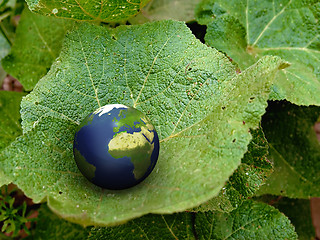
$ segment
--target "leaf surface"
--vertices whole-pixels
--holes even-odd
[[[310,203],[310,199],[292,199],[279,196],[265,195],[256,199],[257,201],[261,201],[269,204],[276,208],[287,216],[290,220],[292,224],[293,224],[298,235],[299,240],[307,240],[314,239],[316,235],[315,232],[315,227],[313,226],[311,214]]]
[[[10,51],[10,47],[11,47],[7,40],[1,32],[0,35],[0,60],[4,58],[9,52]]]
[[[0,131],[0,152],[6,147],[10,145],[18,136],[22,134],[22,128],[20,122],[20,118],[21,120],[19,109],[20,111],[20,105],[22,97],[25,95],[24,93],[7,91],[0,91],[0,114],[1,118]],[[3,173],[0,166],[0,186],[10,183],[10,178],[7,178]]]
[[[14,141],[16,137],[22,134],[22,130],[20,122],[20,104],[22,97],[26,94],[18,92],[0,91],[0,114],[1,118],[0,131],[0,151],[2,150],[7,146],[13,141]]]
[[[255,239],[298,239],[294,229],[287,217],[282,214],[276,209],[266,204],[252,201],[246,201],[231,213],[212,212],[192,214],[187,212],[179,213],[168,215],[158,215],[150,214],[115,227],[89,227],[85,229],[57,217],[44,205],[39,212],[39,219],[33,235],[31,239],[66,239],[86,239],[90,240],[101,239],[117,239],[121,240],[132,239],[144,239],[148,240],[155,239]]]
[[[144,7],[138,15],[128,20],[132,24],[140,24],[152,21],[171,19],[176,20],[188,22],[194,20],[195,16],[194,9],[201,0],[152,0]]]
[[[103,1],[69,0],[70,1],[56,0],[26,0],[30,9],[34,12],[47,16],[53,16],[58,18],[80,20],[91,21],[114,22],[126,20],[130,17],[137,14],[142,7],[150,1],[148,0],[109,0]]]
[[[319,93],[320,85],[320,29],[319,24],[320,2],[312,0],[305,1],[295,0],[267,1],[236,0],[226,1],[219,0],[215,1],[209,0],[202,3],[198,10],[198,18],[200,22],[208,24],[207,33],[205,37],[206,43],[224,52],[236,62],[242,70],[251,65],[264,55],[275,55],[280,57],[291,63],[290,67],[280,72],[275,83],[271,97],[273,99],[279,100],[286,99],[291,102],[300,105],[320,105],[320,97]]]
[[[17,28],[15,40],[10,53],[7,57],[1,61],[6,72],[18,79],[26,91],[32,90],[38,80],[46,74],[54,60],[58,57],[62,45],[62,41],[67,30],[72,27],[72,22],[67,20],[51,18],[32,13],[26,8],[23,12]]]
[[[319,186],[320,182],[320,178],[318,173],[320,168],[320,145],[313,127],[320,115],[320,107],[301,107],[284,102],[271,102],[267,112],[263,117],[262,126],[269,144],[269,151],[270,155],[268,158],[274,163],[274,172],[263,186],[259,189],[259,194],[267,194],[280,195],[295,198],[308,198],[312,196],[320,196],[320,191]]]
[[[218,211],[229,212],[237,208],[245,200],[249,197],[252,197],[271,174],[273,169],[270,161],[266,158],[268,154],[268,144],[261,127],[250,131],[253,138],[248,146],[248,150],[242,159],[239,167],[234,172],[219,193],[219,195],[205,203],[194,209],[196,211],[207,211],[211,210]]]
[[[288,218],[273,207],[266,204],[247,200],[239,207],[230,213],[213,212],[199,213],[196,215],[195,226],[199,239],[218,239],[216,240],[225,239],[267,239],[284,239],[297,239],[297,235]]]
[[[185,213],[181,213],[169,215],[156,215],[150,214],[137,219],[132,220],[125,224],[118,226],[114,227],[102,228],[90,228],[90,234],[87,240],[104,239],[160,239],[189,239],[187,240],[195,239],[192,229],[192,217],[190,213],[183,212]]]
[[[0,60],[2,60],[9,52],[11,47],[4,35],[1,32],[0,35]],[[3,82],[7,74],[6,73],[3,68],[1,64],[0,65],[0,86],[2,86]]]
[[[238,165],[251,139],[249,128],[256,128],[265,109],[270,87],[274,76],[283,63],[280,58],[267,57],[237,76],[233,66],[225,56],[217,51],[207,47],[195,38],[183,22],[162,21],[138,26],[123,26],[112,30],[88,24],[82,24],[67,36],[61,55],[48,74],[40,80],[34,90],[22,102],[22,116],[25,135],[19,139],[0,157],[1,167],[24,192],[36,202],[47,200],[49,207],[61,216],[84,225],[113,225],[149,213],[170,213],[191,208],[215,196]],[[157,130],[160,141],[160,154],[157,165],[150,176],[140,184],[132,188],[121,191],[104,190],[89,183],[79,172],[73,159],[72,146],[75,129],[86,115],[103,105],[116,103],[136,107],[147,115]],[[15,155],[19,151],[19,158]]]

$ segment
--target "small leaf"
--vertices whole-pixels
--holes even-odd
[[[58,18],[69,19],[92,21],[113,22],[121,21],[126,20],[130,17],[137,14],[138,12],[149,0],[117,0],[97,1],[75,0],[66,1],[60,0],[26,0],[30,9],[34,12],[47,16],[53,16]]]
[[[267,194],[280,195],[295,198],[308,198],[312,196],[320,196],[320,178],[318,173],[320,170],[320,145],[313,127],[315,123],[320,115],[320,107],[301,107],[285,102],[270,102],[267,113],[263,117],[262,126],[269,144],[269,151],[270,155],[268,158],[274,163],[274,172],[263,186],[259,189],[259,194]]]
[[[196,6],[195,10],[195,14],[196,20],[199,24],[203,25],[207,25],[212,22],[218,16],[226,13],[226,10],[221,7],[218,2],[220,1],[212,0],[203,0]]]
[[[18,79],[26,91],[32,90],[34,86],[40,78],[46,74],[52,63],[58,56],[60,52],[63,38],[67,30],[71,28],[72,22],[67,20],[50,18],[31,13],[27,8],[23,12],[16,31],[16,37],[10,53],[7,57],[1,61],[6,72]]]
[[[9,52],[11,47],[9,43],[3,34],[3,33],[0,32],[0,62]],[[0,86],[4,85],[3,84],[3,82],[7,74],[4,70],[1,64],[0,65]]]
[[[248,146],[248,150],[242,159],[240,165],[231,176],[220,192],[218,196],[214,198],[194,209],[194,211],[207,211],[211,210],[218,211],[229,212],[237,208],[245,200],[249,197],[252,197],[266,180],[272,172],[273,169],[270,161],[266,159],[268,152],[268,144],[261,127],[250,131],[253,138]]]
[[[6,150],[0,158],[1,168],[24,192],[36,202],[47,200],[50,208],[61,216],[84,225],[113,225],[149,213],[170,213],[191,208],[215,196],[233,171],[237,168],[251,138],[249,129],[258,127],[261,116],[264,112],[273,78],[283,61],[278,58],[266,57],[242,73],[237,75],[233,66],[224,55],[204,45],[194,37],[184,23],[172,21],[162,21],[138,26],[124,26],[114,29],[110,29],[82,23],[72,32],[67,35],[64,47],[59,58],[45,77],[39,81],[33,92],[24,99],[21,110],[25,135],[18,139],[12,147]],[[75,129],[83,118],[95,109],[108,103],[112,104],[117,103],[135,107],[147,115],[157,130],[161,144],[158,162],[150,176],[140,184],[132,188],[121,191],[104,190],[89,183],[80,173],[73,158],[72,146]]]
[[[236,209],[230,213],[215,212],[197,213],[195,223],[195,229],[198,235],[199,239],[213,239],[217,240],[228,239],[267,239],[265,240],[274,239],[291,239],[297,239],[297,235],[295,232],[294,228],[290,223],[289,219],[276,209],[266,204],[248,200]]]
[[[320,105],[320,97],[319,93],[320,85],[320,39],[319,16],[320,2],[311,0],[301,2],[300,0],[262,1],[233,0],[227,1],[218,0],[214,1],[210,0],[203,3],[203,11],[199,10],[198,15],[200,22],[208,24],[207,33],[205,37],[206,43],[224,52],[236,62],[242,70],[251,65],[264,55],[274,55],[279,56],[290,63],[290,67],[285,69],[278,74],[277,79],[273,87],[271,98],[278,100],[286,99],[291,102],[300,105]],[[211,20],[211,23],[208,15],[211,11]]]
[[[261,197],[256,199],[256,200],[265,202],[274,207],[285,214],[289,218],[291,222],[295,227],[295,229],[298,235],[299,240],[307,240],[314,239],[316,234],[315,233],[315,229],[313,225],[312,220],[310,206],[310,200],[302,199],[292,199],[284,197],[278,196],[265,195]]]
[[[0,35],[0,60],[1,60],[9,53],[11,45],[10,47],[10,45],[7,40],[1,32]]]
[[[195,19],[194,13],[194,9],[201,0],[151,0],[141,11],[138,15],[128,20],[132,24],[140,24],[152,21],[164,20],[169,19],[183,21],[187,22]]]

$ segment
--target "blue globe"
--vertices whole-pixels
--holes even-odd
[[[74,157],[78,167],[82,174],[90,181],[96,185],[108,189],[117,190],[129,188],[136,185],[145,179],[153,170],[157,161],[159,153],[159,139],[156,130],[143,113],[134,108],[119,104],[111,104],[104,106],[89,114],[81,123],[76,130],[73,147]]]

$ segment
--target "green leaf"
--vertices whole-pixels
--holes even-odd
[[[126,20],[130,17],[136,15],[141,8],[147,4],[150,0],[116,0],[98,1],[76,0],[65,1],[61,0],[26,0],[30,9],[34,12],[47,16],[53,16],[59,18],[79,20],[105,22],[114,22]]]
[[[289,219],[276,209],[266,204],[255,202],[250,200],[245,202],[239,207],[230,213],[215,212],[197,213],[195,223],[195,228],[199,239],[213,239],[217,240],[224,239],[279,239],[297,239],[297,235],[295,232],[294,228],[290,223]]]
[[[194,209],[196,211],[206,211],[211,210],[229,212],[237,208],[245,200],[249,197],[253,196],[260,187],[266,180],[272,172],[272,166],[266,157],[268,153],[268,145],[261,127],[255,130],[250,130],[253,138],[248,146],[248,150],[243,157],[239,166],[222,189],[217,197],[215,197],[207,202]]]
[[[123,26],[110,30],[98,26],[83,24],[66,36],[64,47],[59,58],[45,77],[39,81],[34,90],[22,102],[22,116],[25,135],[17,140],[0,158],[1,167],[24,192],[36,202],[47,200],[51,209],[68,219],[83,224],[113,225],[149,213],[170,213],[191,208],[215,196],[233,171],[237,168],[251,138],[249,128],[257,127],[266,106],[273,77],[284,62],[279,58],[267,57],[245,71],[241,74],[237,75],[233,66],[223,54],[202,44],[192,34],[184,23],[172,21],[162,21],[138,26]],[[83,118],[98,107],[110,103],[119,103],[134,107],[146,113],[157,130],[160,140],[160,155],[153,173],[142,183],[132,188],[121,191],[104,190],[89,183],[79,172],[73,158],[72,146],[75,129]]]
[[[20,104],[22,97],[26,94],[17,92],[0,91],[0,114],[1,118],[0,131],[0,151],[4,149],[7,146],[13,141],[14,141],[16,137],[22,134],[22,130],[20,122]]]
[[[0,60],[4,58],[9,52],[10,51],[10,47],[11,47],[7,40],[1,32],[0,35]]]
[[[90,234],[87,240],[104,239],[117,239],[121,240],[128,239],[195,239],[192,229],[192,215],[185,212],[183,213],[168,215],[154,215],[150,214],[134,220],[130,221],[127,223],[119,226],[106,228],[90,228]]]
[[[129,19],[130,24],[140,24],[152,21],[171,19],[176,20],[183,21],[187,22],[195,19],[194,9],[201,0],[151,0],[141,11],[138,15],[133,18]]]
[[[31,13],[28,9],[25,9],[22,14],[16,33],[16,37],[10,53],[2,62],[4,69],[11,75],[18,79],[26,91],[32,90],[38,80],[46,74],[52,63],[58,56],[60,52],[63,38],[67,30],[71,28],[73,22],[65,20],[46,17]]]
[[[221,7],[218,2],[217,0],[217,2],[214,0],[203,0],[196,6],[195,10],[195,14],[196,20],[199,24],[203,25],[207,25],[210,23],[218,16],[226,13],[226,10]]]
[[[241,69],[245,69],[263,56],[268,55],[277,55],[291,63],[290,67],[280,72],[273,88],[273,92],[270,98],[279,100],[286,99],[291,102],[300,105],[320,105],[320,97],[319,93],[320,85],[320,29],[319,24],[320,2],[315,0],[302,1],[298,0],[260,1],[235,0],[227,1],[218,0],[214,1],[204,1],[204,10],[198,12],[198,17],[202,23],[208,23],[207,33],[205,39],[206,43],[224,52],[236,62],[238,63]],[[212,14],[211,19],[215,18],[211,23],[208,17],[210,10]],[[211,10],[208,5],[212,6]],[[228,13],[223,14],[224,11]]]
[[[71,223],[60,218],[56,215],[52,213],[49,209],[46,204],[42,204],[40,208],[36,226],[33,230],[31,235],[24,239],[41,240],[39,239],[52,240],[61,239],[80,240],[87,239],[88,231],[84,228],[79,225]]]
[[[11,47],[7,40],[1,32],[0,34],[0,62],[9,52]],[[0,63],[0,86],[2,86],[4,78],[5,78],[7,74],[6,73],[3,69]]]
[[[38,224],[35,230],[35,235],[30,239],[60,239],[64,235],[64,239],[86,239],[90,240],[99,239],[193,239],[291,239],[297,239],[294,228],[286,217],[274,208],[265,204],[251,201],[246,201],[245,203],[229,214],[216,212],[198,213],[194,215],[186,212],[169,215],[154,215],[150,214],[134,220],[132,220],[125,224],[114,227],[94,227],[85,229],[65,221],[52,214],[45,206],[40,211]],[[194,220],[195,215],[195,228],[193,230]],[[194,237],[196,233],[198,238]],[[76,238],[77,232],[79,237]]]
[[[279,196],[265,195],[255,200],[266,202],[276,208],[287,216],[295,227],[295,229],[298,235],[299,240],[307,240],[314,239],[316,234],[315,233],[315,229],[313,225],[312,220],[310,206],[310,200],[300,199],[292,199]]]
[[[280,195],[295,198],[308,198],[312,196],[320,196],[320,191],[319,186],[320,182],[320,178],[318,173],[320,169],[320,145],[313,127],[315,123],[320,115],[320,107],[301,107],[285,102],[271,102],[266,114],[263,117],[262,126],[269,144],[269,149],[270,155],[268,158],[274,163],[274,172],[259,191],[259,194],[267,194]]]

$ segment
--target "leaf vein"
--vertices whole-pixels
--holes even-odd
[[[265,27],[259,35],[255,41],[252,45],[253,46],[255,46],[260,39],[263,35],[265,32],[276,19],[284,12],[287,7],[291,4],[292,0],[290,0],[287,5],[283,7],[283,8],[277,15],[273,16],[273,18],[269,21]]]

